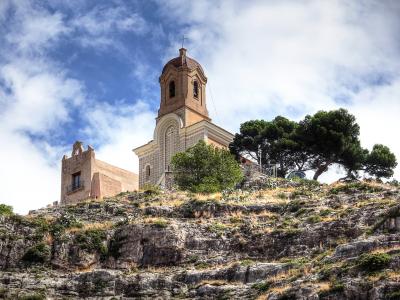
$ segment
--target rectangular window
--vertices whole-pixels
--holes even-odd
[[[73,190],[79,188],[81,185],[81,172],[78,172],[72,175],[72,188]]]

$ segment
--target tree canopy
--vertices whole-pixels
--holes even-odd
[[[230,150],[238,158],[242,156],[254,159],[266,166],[276,163],[278,170],[277,175],[284,178],[290,171],[314,171],[313,179],[317,179],[333,165],[340,165],[347,171],[347,177],[356,178],[360,170],[376,178],[391,177],[397,164],[395,156],[386,145],[375,145],[371,151],[362,148],[359,138],[360,128],[354,116],[344,109],[329,111],[320,111],[312,115],[307,115],[303,120],[296,122],[280,116],[271,121],[255,120],[243,123],[230,146]]]
[[[221,191],[228,188],[232,188],[243,179],[243,175],[239,165],[232,154],[227,150],[218,148],[207,144],[203,141],[199,141],[196,145],[183,152],[175,154],[172,158],[172,165],[174,173],[174,182],[182,189],[189,190],[193,192],[198,192],[205,193]]]

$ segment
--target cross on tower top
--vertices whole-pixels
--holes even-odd
[[[180,48],[184,48],[184,44],[185,40],[187,40],[189,39],[184,36],[186,35],[183,35],[182,38],[182,47]]]

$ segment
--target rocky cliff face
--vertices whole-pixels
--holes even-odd
[[[250,184],[247,190],[227,192],[220,195],[202,196],[180,192],[162,193],[151,191],[121,195],[101,202],[87,202],[76,205],[38,210],[27,216],[0,216],[0,298],[11,299],[153,299],[188,298],[203,299],[400,299],[400,190],[395,186],[364,182],[329,186],[307,181],[294,182],[266,180]]]

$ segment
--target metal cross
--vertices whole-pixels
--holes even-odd
[[[184,37],[186,36],[184,34],[182,37],[182,49],[184,46],[184,41],[189,39]]]

